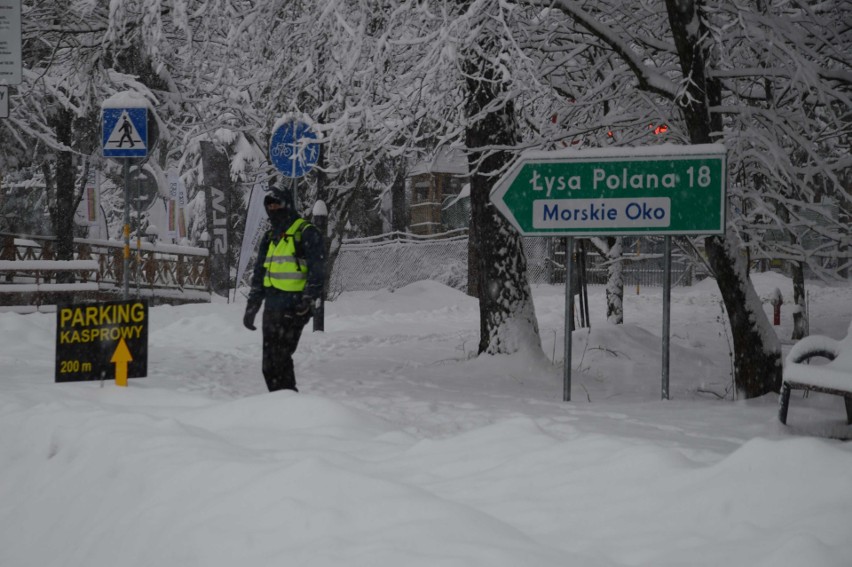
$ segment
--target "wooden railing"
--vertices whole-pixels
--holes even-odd
[[[45,305],[54,305],[65,302],[72,303],[94,299],[100,290],[98,279],[98,263],[94,260],[0,260],[0,305],[5,306],[28,307],[22,311],[34,311]]]
[[[153,244],[146,241],[138,242],[134,239],[131,243],[131,250],[129,262],[129,294],[133,297],[146,297],[158,303],[210,302],[209,254],[206,249],[166,244]],[[32,261],[51,261],[56,259],[56,239],[52,237],[28,236],[0,233],[0,258],[7,268],[20,261],[20,269],[7,270],[6,275],[0,278],[0,288],[7,284],[20,284],[36,281],[50,283],[43,273],[29,273],[26,267],[33,266]],[[123,292],[124,272],[124,242],[74,238],[74,260],[93,260],[97,262],[98,299],[120,298]]]

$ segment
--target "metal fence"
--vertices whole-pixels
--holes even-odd
[[[396,233],[369,238],[345,240],[333,270],[329,291],[332,297],[344,291],[395,289],[420,280],[431,279],[460,290],[467,290],[468,237],[462,230],[441,235],[424,236]],[[564,245],[559,238],[532,237],[522,239],[527,261],[528,280],[532,284],[556,284],[564,282]],[[663,287],[663,257],[659,254],[630,254],[623,255],[624,286]],[[672,259],[672,284],[676,286],[690,285],[695,281],[707,276],[705,272],[697,271],[693,263],[683,256],[674,255]],[[605,285],[607,281],[606,259],[592,252],[586,254],[586,276],[588,285]]]

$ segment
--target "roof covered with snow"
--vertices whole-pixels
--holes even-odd
[[[445,146],[441,146],[431,158],[423,161],[415,165],[409,173],[409,177],[425,174],[444,173],[455,175],[468,175],[468,167],[467,158],[463,151],[459,148],[452,148]]]

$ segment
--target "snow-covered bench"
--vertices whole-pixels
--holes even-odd
[[[817,335],[806,337],[795,344],[786,357],[780,398],[779,421],[786,424],[791,389],[821,392],[840,396],[844,398],[848,424],[852,424],[852,325],[851,323],[846,337],[840,341]],[[803,363],[814,357],[823,357],[830,360],[828,364],[816,366]]]

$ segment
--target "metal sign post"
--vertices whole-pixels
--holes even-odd
[[[269,157],[275,167],[283,176],[291,179],[293,211],[298,211],[297,186],[298,179],[308,173],[316,164],[319,158],[320,150],[317,135],[312,128],[307,117],[300,119],[293,116],[285,116],[276,123],[270,141]],[[324,300],[321,296],[313,311],[314,323],[314,330],[323,330],[324,326]]]
[[[664,264],[663,309],[662,363],[662,374],[661,399],[670,399],[669,389],[670,353],[670,329],[671,277],[671,236],[667,235],[664,238]]]
[[[326,239],[327,238],[328,216],[328,212],[327,207],[324,201],[319,200],[315,202],[312,213],[312,222]],[[317,301],[314,309],[313,326],[313,331],[324,331],[324,299],[325,291]]]
[[[129,297],[129,270],[130,248],[130,212],[129,205],[130,165],[129,160],[123,160],[124,186],[124,216],[123,237],[124,241],[123,258],[123,270],[122,274],[123,280],[123,293],[122,298],[126,301]]]
[[[572,332],[574,315],[573,284],[573,260],[574,238],[570,236],[566,238],[566,273],[565,296],[565,330],[564,347],[565,357],[563,373],[563,401],[571,401],[571,371],[572,349]]]
[[[127,300],[129,296],[130,223],[130,160],[135,159],[140,163],[148,157],[149,147],[156,143],[154,139],[149,140],[149,131],[155,139],[155,130],[149,127],[148,108],[144,98],[135,93],[118,93],[102,104],[102,153],[104,157],[123,160],[124,186],[124,225],[123,230],[124,244],[123,267],[123,299]]]
[[[131,159],[140,164],[148,157],[149,149],[155,145],[157,136],[156,123],[150,123],[147,102],[137,93],[125,92],[116,94],[102,103],[102,153],[104,157],[122,160],[124,183],[124,216],[123,301],[62,305],[57,308],[56,382],[76,381],[104,379],[111,374],[117,386],[127,387],[127,378],[144,377],[147,373],[147,332],[148,306],[146,300],[129,301],[130,171]]]
[[[524,154],[493,188],[490,197],[492,203],[523,236],[567,236],[569,249],[566,264],[565,355],[564,400],[570,401],[571,373],[571,328],[573,320],[573,260],[571,256],[574,236],[664,235],[666,248],[663,317],[662,398],[669,399],[671,250],[671,235],[725,234],[727,177],[726,150],[722,144],[688,146],[657,146],[637,148],[609,148],[590,150],[565,150],[550,152],[531,152]]]

